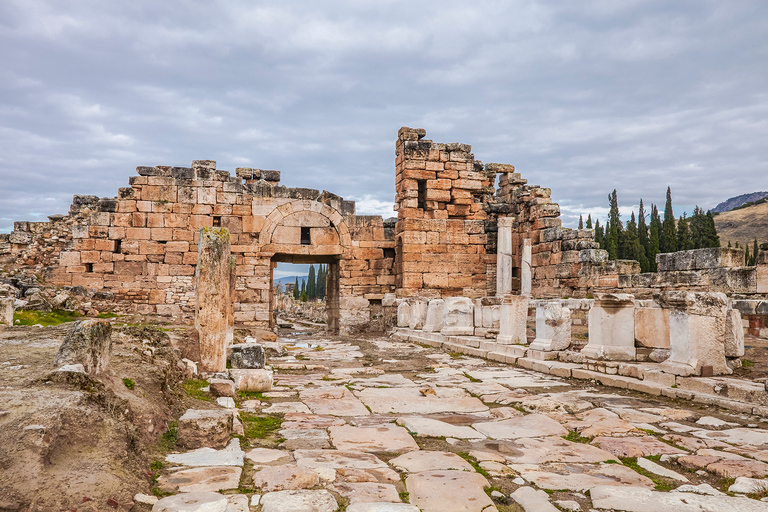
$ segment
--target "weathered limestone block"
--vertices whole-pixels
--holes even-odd
[[[421,330],[426,320],[428,305],[427,299],[417,298],[410,302],[411,309],[409,323],[410,329]]]
[[[235,386],[238,391],[262,392],[271,390],[273,379],[273,373],[265,369],[232,369],[228,372],[234,381]]]
[[[507,295],[502,298],[499,308],[499,334],[496,339],[499,344],[527,344],[527,321],[529,296]]]
[[[524,239],[522,247],[521,268],[521,295],[530,296],[532,289],[532,256],[531,239]]]
[[[497,254],[496,295],[501,296],[512,293],[513,260],[512,251],[512,233],[514,218],[508,217],[498,219],[497,225],[498,229]]]
[[[235,397],[235,384],[232,380],[224,379],[209,379],[209,386],[211,395],[215,397]]]
[[[584,263],[591,263],[596,265],[600,265],[608,261],[608,252],[604,250],[598,249],[584,249],[579,251],[579,262]]]
[[[635,309],[635,338],[639,346],[650,348],[666,349],[670,349],[669,330],[669,310],[658,307],[639,307]]]
[[[726,316],[726,324],[724,348],[726,357],[741,357],[745,355],[744,334],[744,329],[742,325],[742,319],[740,311],[733,309],[728,309]]]
[[[633,360],[637,357],[634,342],[635,338],[634,317],[634,297],[629,294],[597,294],[593,306],[588,315],[589,335],[589,342],[581,352],[585,357],[595,359],[620,360]]]
[[[87,320],[75,322],[59,349],[54,362],[55,366],[82,364],[85,371],[89,374],[96,374],[105,371],[108,366],[112,348],[111,337],[111,324],[105,320]]]
[[[222,449],[226,447],[233,432],[234,421],[232,411],[220,409],[206,410],[199,410],[189,409],[178,421],[178,443],[188,449],[207,447],[218,449]]]
[[[225,228],[203,227],[200,232],[200,239],[198,253],[198,260],[195,276],[197,296],[195,320],[195,326],[199,333],[200,357],[200,370],[205,371],[226,371],[226,358],[229,334],[230,315],[233,308],[231,293],[231,280],[234,274],[230,256],[230,232]]]
[[[408,302],[404,301],[398,305],[397,312],[397,326],[405,328],[409,327],[411,314],[411,306]]]
[[[718,268],[723,267],[739,267],[743,266],[744,258],[744,249],[731,248],[725,247],[718,247],[716,248],[709,248],[658,254],[656,257],[659,272],[668,271],[677,271]]]
[[[713,375],[720,375],[732,373],[726,363],[725,354],[725,339],[727,308],[727,298],[724,293],[671,291],[653,297],[664,307],[670,309],[670,357],[662,365],[665,372],[681,375],[702,375],[702,368],[711,369]]]
[[[443,329],[444,325],[445,301],[442,299],[434,299],[429,301],[425,323],[422,328],[423,331],[428,332],[439,332]]]
[[[539,305],[536,309],[536,338],[530,345],[531,350],[548,351],[566,350],[570,345],[571,341],[571,313],[569,309],[562,306],[558,301],[552,301]]]
[[[226,512],[228,504],[227,497],[215,492],[194,492],[190,493],[183,493],[166,497],[156,502],[152,508],[152,512]]]
[[[464,297],[449,297],[444,299],[445,307],[442,334],[450,336],[469,336],[474,335],[474,307],[471,299]]]
[[[761,251],[758,255],[758,260],[755,269],[756,289],[757,293],[768,293],[768,251]]]
[[[237,369],[259,369],[264,368],[265,362],[265,356],[263,346],[257,343],[245,343],[233,345],[228,349],[228,358],[231,363],[231,367]]]
[[[4,324],[9,326],[13,324],[14,309],[14,305],[15,299],[10,297],[8,298],[0,298],[0,324]]]

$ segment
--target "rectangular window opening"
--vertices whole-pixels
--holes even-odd
[[[118,253],[117,254],[121,253],[121,240],[115,240],[114,247],[114,253]]]
[[[213,219],[213,227],[221,227],[222,223],[222,217],[220,216],[214,216]]]
[[[418,190],[417,207],[421,209],[425,209],[426,195],[426,180],[417,180]]]
[[[310,228],[308,227],[301,227],[301,242],[300,240],[301,245],[311,245],[310,234]]]
[[[86,263],[85,265],[87,274],[88,273],[92,273],[93,271],[93,263]]]

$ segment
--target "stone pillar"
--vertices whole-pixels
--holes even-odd
[[[426,319],[424,324],[422,330],[426,332],[440,332],[444,326],[445,303],[443,299],[434,299],[429,301],[427,310]]]
[[[742,323],[742,319],[740,311],[735,309],[729,309],[727,312],[726,321],[725,344],[724,349],[726,358],[737,358],[745,355],[744,334],[744,329]]]
[[[423,298],[416,298],[410,301],[411,307],[409,329],[418,330],[422,329],[426,320],[428,304],[427,300]]]
[[[397,312],[397,326],[403,328],[408,328],[410,323],[411,311],[411,305],[407,301],[403,301],[398,305]]]
[[[9,326],[13,325],[14,307],[15,298],[0,298],[0,324],[5,324]]]
[[[498,228],[497,249],[496,295],[499,296],[507,295],[512,293],[512,279],[513,269],[512,246],[512,240],[513,218],[509,217],[498,218],[497,227]]]
[[[560,302],[553,301],[538,304],[536,311],[536,338],[530,345],[530,350],[547,351],[554,351],[565,350],[570,346],[571,340],[571,316],[570,309],[562,306]]]
[[[198,260],[195,277],[197,295],[195,315],[195,326],[199,333],[200,355],[200,371],[226,371],[226,358],[229,334],[230,310],[232,306],[231,288],[233,268],[230,256],[230,235],[228,229],[224,228],[205,227],[201,228],[198,246]]]
[[[755,273],[756,271],[756,289],[757,293],[768,293],[768,248],[762,249],[765,245],[764,243],[760,251],[757,255]]]
[[[724,293],[672,291],[660,294],[657,299],[663,307],[670,309],[670,357],[662,363],[663,371],[679,375],[720,375],[732,373],[726,363],[725,352],[727,305],[727,298]]]
[[[636,359],[634,317],[634,297],[630,294],[597,294],[594,304],[588,315],[589,333],[589,343],[580,351],[586,358],[613,360],[632,360]]]
[[[531,239],[524,239],[522,247],[521,266],[521,295],[530,296],[532,291],[532,256]]]
[[[499,334],[495,340],[501,344],[527,344],[527,321],[529,296],[505,295],[502,299],[499,309]]]
[[[474,307],[471,299],[464,297],[449,297],[444,300],[445,305],[444,322],[444,326],[440,333],[450,336],[470,336],[474,335]]]

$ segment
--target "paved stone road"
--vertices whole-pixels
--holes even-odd
[[[759,500],[768,494],[768,430],[760,419],[607,388],[585,387],[583,382],[565,380],[477,358],[444,353],[434,349],[384,338],[357,340],[298,334],[279,340],[288,349],[287,356],[268,358],[275,371],[275,388],[259,399],[237,400],[240,413],[282,416],[278,445],[242,448],[236,437],[225,450],[202,449],[168,456],[167,463],[175,467],[159,480],[160,487],[183,493],[160,500],[152,510],[247,511],[332,511],[344,506],[348,512],[468,511],[519,510],[542,512],[559,510],[682,511],[768,511],[768,503]]]

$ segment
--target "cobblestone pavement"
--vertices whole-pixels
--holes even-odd
[[[295,333],[278,340],[288,350],[284,356],[267,358],[275,373],[275,384],[270,392],[235,397],[245,436],[234,438],[224,450],[201,449],[168,456],[158,487],[175,494],[155,503],[153,510],[308,511],[504,511],[606,510],[629,511],[768,511],[768,478],[768,428],[761,417],[735,415],[727,411],[549,376],[507,365],[386,338],[332,338],[321,335]],[[137,497],[137,501],[152,502],[151,497]]]

